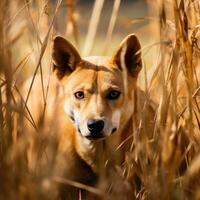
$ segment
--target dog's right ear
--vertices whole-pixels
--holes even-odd
[[[66,75],[68,75],[74,71],[76,67],[77,63],[81,62],[81,58],[78,52],[74,46],[69,42],[67,40],[60,36],[56,36],[53,41],[53,49],[52,53],[53,65],[53,70],[56,74],[59,80],[60,80]]]

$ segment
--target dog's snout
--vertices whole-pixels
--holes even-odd
[[[102,120],[89,120],[87,123],[88,129],[90,132],[99,133],[103,130],[104,126],[104,121]]]

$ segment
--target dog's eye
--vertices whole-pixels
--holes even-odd
[[[79,91],[75,93],[74,92],[74,96],[78,99],[83,99],[84,97],[84,92],[80,91]]]
[[[121,93],[119,91],[113,90],[109,92],[107,96],[107,97],[109,100],[113,100],[118,99]]]

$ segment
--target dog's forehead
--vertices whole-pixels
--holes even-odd
[[[68,87],[73,88],[83,88],[100,87],[106,89],[110,86],[117,86],[121,87],[123,83],[122,84],[123,80],[121,71],[111,62],[109,57],[93,56],[94,57],[90,57],[84,58],[82,62],[78,65],[76,70],[74,71],[66,82]]]
[[[89,62],[89,63],[93,64],[97,66],[105,66],[105,67],[109,65],[110,63],[110,57],[106,56],[88,56],[90,57],[85,57],[84,60]]]

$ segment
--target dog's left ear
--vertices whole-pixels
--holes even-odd
[[[142,67],[141,52],[141,47],[140,43],[138,39],[135,34],[130,34],[122,41],[119,47],[112,58],[112,62],[114,62],[122,71],[123,69],[123,65],[125,66],[129,74],[134,77],[138,77],[137,76]]]

